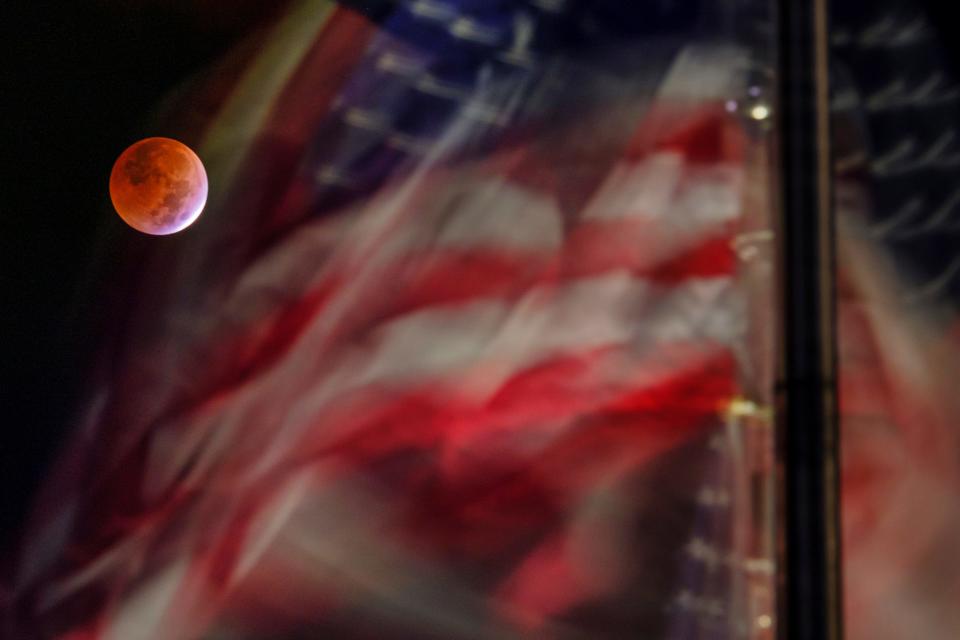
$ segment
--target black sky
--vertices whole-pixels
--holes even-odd
[[[247,34],[263,24],[280,3],[247,0],[219,3],[208,0],[176,1],[65,0],[61,2],[8,2],[0,10],[0,46],[11,49],[0,58],[2,119],[0,223],[0,313],[2,344],[0,383],[0,550],[9,551],[33,493],[63,439],[76,412],[110,306],[102,304],[103,284],[121,264],[120,257],[145,241],[113,215],[106,187],[112,163],[121,150],[137,139],[164,133],[150,130],[152,116],[165,96],[220,57]]]

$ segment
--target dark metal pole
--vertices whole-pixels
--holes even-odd
[[[835,331],[835,270],[832,207],[828,78],[828,0],[780,0],[778,14],[780,146],[782,192],[781,252],[782,332],[778,402],[781,464],[780,575],[778,636],[792,640],[839,640],[842,636],[842,599],[839,556],[838,461]]]

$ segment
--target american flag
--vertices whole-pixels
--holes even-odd
[[[956,172],[960,159],[956,133],[960,86],[952,69],[951,48],[930,4],[886,0],[874,4],[835,3],[832,48],[836,72],[833,97],[838,216],[840,223],[840,299],[838,323],[843,470],[844,596],[847,637],[875,640],[909,637],[952,638],[960,633],[956,604],[960,588],[953,544],[958,532],[957,496],[960,486],[957,427],[960,415],[953,383],[957,376],[957,202]]]
[[[198,148],[211,173],[211,206],[190,234],[151,246],[129,291],[137,293],[108,341],[78,431],[39,502],[15,577],[6,628],[19,637],[123,639],[288,637],[399,638],[623,637],[633,633],[664,634],[685,615],[684,637],[745,637],[728,576],[705,592],[703,571],[744,561],[731,541],[731,497],[715,477],[717,451],[725,451],[725,417],[752,374],[750,334],[762,342],[770,327],[751,326],[751,302],[735,240],[765,214],[745,209],[746,133],[726,106],[743,54],[733,48],[694,46],[690,35],[655,42],[630,30],[635,11],[569,18],[567,2],[543,0],[499,4],[417,0],[382,6],[379,23],[349,8],[314,1],[296,5],[239,74]],[[664,24],[683,25],[678,13],[663,9]]]

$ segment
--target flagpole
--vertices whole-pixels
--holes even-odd
[[[840,571],[839,478],[835,328],[835,255],[830,141],[828,51],[828,0],[780,0],[778,9],[780,148],[781,171],[780,268],[781,347],[777,400],[779,418],[780,494],[778,637],[791,640],[839,640],[842,636],[842,597]]]

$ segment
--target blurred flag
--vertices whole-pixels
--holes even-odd
[[[503,15],[466,4],[416,1],[379,14],[380,28],[349,9],[296,12],[236,86],[207,135],[211,181],[223,180],[197,233],[144,262],[140,298],[109,345],[83,424],[40,502],[19,564],[8,627],[23,637],[142,639],[210,637],[613,638],[636,630],[662,634],[677,610],[719,629],[731,623],[730,593],[716,587],[707,601],[680,571],[684,554],[702,564],[730,558],[727,515],[695,534],[697,508],[729,508],[729,500],[698,494],[711,466],[701,462],[749,368],[747,296],[733,242],[743,223],[744,134],[723,103],[742,58],[738,51],[612,39],[602,47],[569,30],[563,2],[504,3]],[[668,458],[677,474],[657,490],[650,487],[651,470]],[[277,76],[276,93],[265,100],[250,88]],[[629,34],[628,10],[614,21]],[[320,31],[307,41],[306,18]]]

